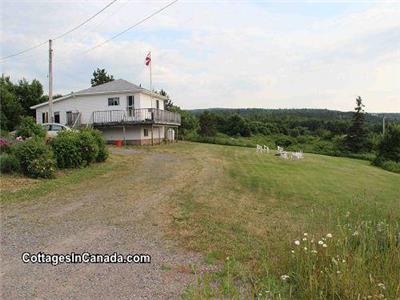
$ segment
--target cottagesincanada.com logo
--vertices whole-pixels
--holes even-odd
[[[78,253],[73,252],[64,254],[60,254],[56,253],[52,254],[42,252],[32,253],[28,252],[24,252],[21,256],[21,260],[26,264],[50,264],[54,266],[62,264],[131,264],[146,264],[151,263],[151,256],[148,254],[127,254],[125,255],[115,252],[111,254],[96,254],[88,252]]]

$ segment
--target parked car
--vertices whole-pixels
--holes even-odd
[[[55,123],[45,123],[41,125],[47,130],[47,136],[48,138],[52,138],[56,136],[60,131],[67,130],[71,130],[71,128],[67,126],[61,124]]]

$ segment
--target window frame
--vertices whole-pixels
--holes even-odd
[[[120,104],[120,97],[108,97],[108,106],[119,106]]]
[[[60,112],[58,111],[56,112],[54,112],[54,123],[60,124],[61,123],[61,119]],[[58,123],[56,120],[56,115],[58,118]]]
[[[143,128],[143,135],[144,137],[148,137],[149,136],[149,132],[148,128]]]

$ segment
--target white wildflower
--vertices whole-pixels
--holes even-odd
[[[322,240],[318,241],[319,246],[320,245],[323,245],[324,244]]]
[[[295,240],[294,243],[296,245],[300,245],[300,241],[299,240]]]
[[[343,258],[342,263],[346,263],[346,260],[344,259]]]
[[[304,251],[307,251],[308,250],[307,247],[304,247]]]
[[[305,237],[301,240],[306,241],[307,241],[307,238]]]
[[[382,283],[378,283],[378,286],[382,289],[386,289],[385,285]]]
[[[296,252],[293,250],[291,250],[291,253],[294,254]]]
[[[335,273],[340,274],[341,274],[341,271],[339,270]]]
[[[355,233],[354,231],[352,235],[355,236],[359,235],[358,231],[355,231]]]
[[[311,252],[315,254],[317,253],[317,252],[314,248]]]
[[[325,236],[328,238],[332,238],[332,234],[330,233],[329,233]]]
[[[314,239],[311,239],[311,243],[314,243]]]
[[[289,279],[289,275],[283,275],[280,277],[282,281],[287,281]]]
[[[327,247],[327,244],[325,244],[321,245],[325,248]]]
[[[226,257],[226,259],[228,262],[230,258],[228,257],[230,256]]]
[[[308,233],[304,233],[304,236],[308,236]]]

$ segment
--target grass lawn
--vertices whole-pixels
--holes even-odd
[[[218,274],[204,275],[199,279],[199,285],[187,289],[188,298],[223,296],[236,297],[244,292],[253,297],[316,298],[321,289],[325,291],[320,298],[334,297],[351,298],[399,296],[400,275],[396,268],[400,266],[400,252],[398,240],[400,209],[400,175],[388,172],[372,166],[365,161],[308,154],[300,161],[285,161],[271,154],[257,154],[254,149],[202,144],[180,144],[178,150],[193,158],[193,168],[198,169],[196,178],[186,180],[190,182],[170,200],[175,209],[175,231],[186,247],[205,252],[208,262],[225,261],[222,271]],[[388,234],[396,240],[390,242],[390,253],[377,251],[358,253],[359,249],[350,245],[349,233],[369,231],[380,222],[389,226]],[[312,262],[302,253],[290,253],[297,250],[293,242],[298,238],[303,244],[297,247],[306,247],[309,253],[314,244],[309,244],[312,238],[315,243],[328,233],[333,234],[329,252],[325,253],[318,263]],[[310,268],[317,268],[331,276],[331,262],[324,265],[323,260],[341,254],[349,260],[346,265],[347,271],[335,269],[338,278],[321,278]],[[375,247],[375,230],[364,237],[367,243],[360,242],[361,247]],[[286,274],[301,275],[302,279],[291,278],[292,282],[283,282],[279,277]],[[311,274],[295,274],[296,268],[307,261],[303,271]],[[379,255],[369,264],[363,260]],[[322,287],[311,281],[317,281],[328,286]],[[384,283],[386,295],[382,290],[380,283]],[[309,284],[303,282],[305,277],[310,280]],[[308,238],[302,241],[305,232]]]
[[[20,183],[23,187],[15,188],[15,177],[1,177],[1,197],[3,202],[28,201],[53,193],[61,188],[66,191],[79,183],[89,187],[107,180],[103,177],[115,178],[134,167],[135,160],[147,154],[168,153],[168,159],[153,167],[155,182],[143,182],[143,187],[152,190],[155,184],[168,187],[164,212],[158,217],[168,223],[166,235],[184,248],[202,252],[207,263],[219,265],[219,272],[199,273],[197,283],[188,287],[183,296],[187,298],[206,298],[210,297],[280,299],[394,299],[400,296],[400,175],[371,166],[368,161],[308,154],[300,161],[285,161],[271,153],[256,153],[255,149],[249,148],[193,143],[178,144],[139,148],[142,154],[135,156],[111,155],[109,161],[83,169],[63,172],[55,180],[34,180]],[[174,184],[164,175],[176,171],[178,167],[182,175]]]

